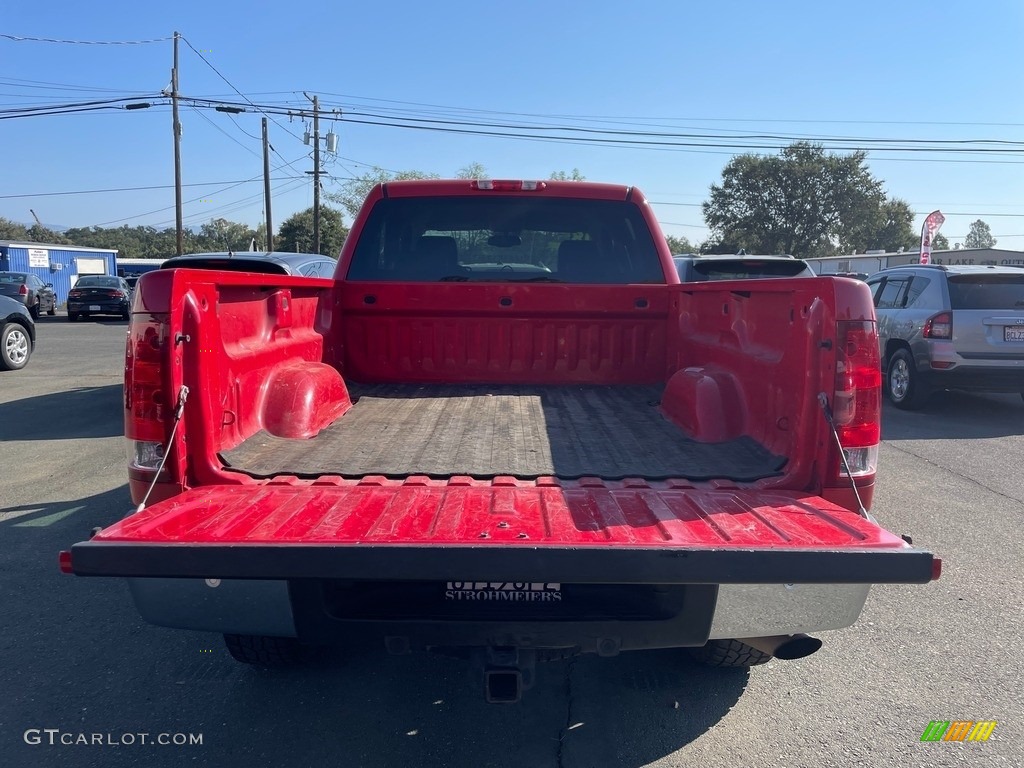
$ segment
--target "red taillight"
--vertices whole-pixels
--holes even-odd
[[[121,298],[123,294],[120,290],[108,290],[104,293],[109,297],[116,298]]]
[[[167,422],[172,414],[163,391],[163,375],[168,342],[167,337],[168,325],[148,315],[148,319],[132,319],[126,343],[125,376],[126,439],[163,443],[166,435]]]
[[[21,284],[18,291],[19,295],[24,296],[28,295],[29,291],[26,284]]]
[[[833,418],[842,452],[835,445],[831,454],[831,477],[827,485],[833,487],[847,486],[855,477],[859,484],[872,481],[876,472],[880,432],[881,402],[881,375],[877,332],[874,321],[839,321],[837,325],[835,389],[832,405]]]
[[[842,321],[837,324],[837,351],[834,406],[833,411],[840,439],[844,447],[864,447],[877,445],[880,440],[881,386],[880,358],[875,323],[871,321]]]
[[[73,289],[69,291],[68,298],[77,298],[83,295],[81,291],[77,289]]]
[[[470,185],[474,189],[483,190],[506,191],[537,191],[545,189],[547,185],[542,181],[506,180],[473,180]]]
[[[952,315],[948,312],[942,312],[928,319],[924,326],[922,334],[924,338],[937,339],[952,339]]]
[[[73,574],[72,558],[72,554],[69,550],[59,551],[59,567],[61,572],[65,574]]]

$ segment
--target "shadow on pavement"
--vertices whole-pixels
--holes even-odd
[[[240,751],[259,756],[260,765],[448,766],[521,766],[600,765],[637,768],[670,755],[708,731],[725,717],[747,687],[748,670],[713,670],[689,662],[682,651],[633,652],[611,659],[591,657],[539,664],[536,684],[517,705],[489,705],[484,702],[482,674],[467,661],[425,654],[395,657],[378,650],[360,650],[296,669],[271,672],[247,668],[227,659],[219,638],[213,640],[216,661],[195,661],[183,667],[168,662],[152,679],[157,689],[180,685],[203,688],[211,678],[222,680],[224,698],[215,705],[220,716],[208,731],[203,755],[215,765],[235,765]]]
[[[58,573],[56,552],[88,538],[91,527],[108,525],[124,516],[130,503],[126,486],[74,501],[0,507],[0,572],[8,575],[0,587],[10,628],[4,641],[21,661],[0,671],[6,699],[0,703],[0,734],[10,745],[4,765],[199,765],[242,768],[253,765],[436,766],[644,766],[668,756],[705,734],[729,714],[748,685],[748,670],[716,670],[692,663],[681,650],[624,653],[615,658],[586,657],[538,664],[536,683],[515,706],[486,705],[481,672],[468,661],[430,654],[392,656],[373,644],[333,650],[293,668],[267,672],[231,660],[219,635],[149,626],[135,613],[123,579],[83,578]],[[25,744],[21,735],[29,728],[56,728],[73,733],[202,733],[202,745],[182,747],[103,746],[88,749]]]
[[[132,507],[128,486],[124,486],[78,500],[33,502],[24,504],[0,506],[0,530],[4,531],[3,550],[0,554],[0,563],[12,555],[11,548],[24,542],[9,528],[24,529],[34,529],[49,528],[57,532],[58,538],[53,539],[54,548],[53,555],[55,564],[57,548],[65,548],[76,542],[88,539],[92,528],[98,525],[108,525],[124,517]],[[24,539],[37,547],[38,537]]]
[[[915,439],[979,439],[1024,434],[1024,399],[1017,395],[967,393],[949,390],[937,392],[931,397],[925,407],[916,411],[904,411],[896,408],[883,398],[882,439],[892,441]]]
[[[0,421],[9,440],[51,440],[123,436],[123,415],[122,384],[115,384],[95,387],[84,387],[26,398],[0,404]],[[60,418],[55,418],[55,414],[61,414]]]

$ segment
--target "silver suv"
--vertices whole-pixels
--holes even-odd
[[[905,410],[923,407],[932,391],[947,388],[994,392],[1019,392],[1024,397],[1024,268],[1008,266],[911,265],[885,269],[866,280],[874,296],[886,392],[894,405]]]

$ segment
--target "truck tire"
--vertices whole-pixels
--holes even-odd
[[[256,666],[267,667],[279,667],[291,665],[299,660],[301,647],[297,640],[293,638],[266,636],[225,634],[224,638],[228,651],[234,659],[240,662]]]
[[[717,639],[710,640],[702,647],[690,649],[691,655],[699,662],[706,665],[722,668],[736,668],[749,667],[763,664],[771,660],[772,656],[734,639]]]
[[[887,367],[885,378],[885,387],[886,393],[893,405],[904,410],[917,410],[924,406],[930,394],[918,375],[913,357],[909,349],[901,348],[894,352]]]

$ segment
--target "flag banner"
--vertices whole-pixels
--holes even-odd
[[[931,263],[931,258],[932,246],[934,239],[945,220],[945,217],[938,209],[929,214],[923,223],[922,230],[920,252],[920,264],[927,264]]]

